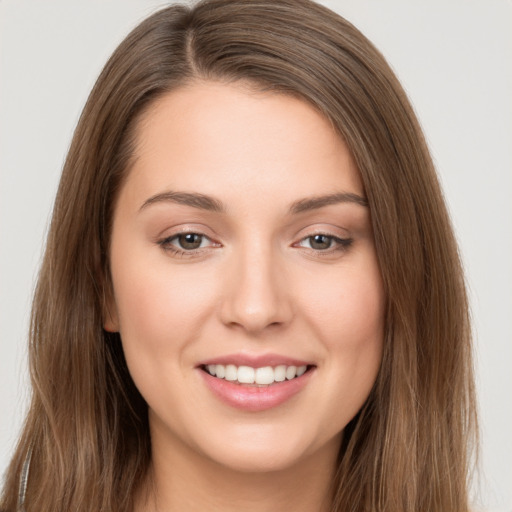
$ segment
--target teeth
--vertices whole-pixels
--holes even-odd
[[[224,378],[229,381],[237,381],[242,384],[246,384],[269,385],[275,382],[281,382],[302,376],[308,370],[306,365],[297,367],[292,365],[291,366],[281,365],[274,367],[269,366],[257,368],[253,368],[248,366],[223,365],[218,364],[216,365],[207,365],[206,369],[210,375],[220,378]]]
[[[227,365],[225,368],[225,379],[229,381],[233,381],[237,380],[237,367],[233,365]]]
[[[268,366],[267,367],[257,368],[255,371],[255,383],[260,384],[272,384],[274,381],[274,371],[272,367]]]
[[[302,375],[306,372],[307,367],[305,366],[301,366],[297,368],[297,377],[301,376]]]
[[[290,366],[286,368],[286,370],[285,375],[287,380],[291,380],[292,379],[296,376],[296,372],[297,368],[296,366]]]
[[[219,378],[224,378],[225,376],[225,366],[223,365],[216,365],[215,368],[215,375]]]
[[[274,370],[274,380],[277,382],[281,382],[285,380],[286,378],[286,366],[284,365],[279,365],[281,366],[277,366]]]
[[[255,369],[247,366],[241,366],[238,368],[237,375],[237,379],[239,383],[253,384],[255,381]]]

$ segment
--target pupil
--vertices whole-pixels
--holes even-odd
[[[329,248],[331,244],[331,238],[325,235],[316,235],[312,237],[311,236],[310,241],[311,247],[315,249],[324,250]]]
[[[185,249],[196,249],[200,247],[202,239],[201,235],[190,233],[188,234],[180,235],[179,240],[181,247]]]

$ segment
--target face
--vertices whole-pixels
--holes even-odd
[[[244,471],[281,470],[320,454],[336,454],[344,428],[362,406],[376,378],[382,354],[384,295],[362,183],[350,152],[326,119],[307,103],[288,96],[257,92],[241,85],[197,83],[172,92],[156,101],[138,124],[135,161],[119,194],[114,216],[110,258],[114,294],[105,329],[120,332],[128,367],[135,383],[148,404],[153,449],[193,454],[199,459]]]

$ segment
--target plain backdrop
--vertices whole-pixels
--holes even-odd
[[[418,114],[437,165],[463,255],[470,290],[475,332],[476,362],[482,433],[478,509],[496,512],[512,512],[512,200],[512,2],[505,0],[429,0],[326,0],[322,2],[350,20],[368,36],[384,54],[403,83]],[[112,51],[132,27],[166,2],[149,0],[0,0],[0,473],[5,470],[21,424],[29,393],[26,365],[26,337],[31,298],[59,174],[79,114],[98,73]]]

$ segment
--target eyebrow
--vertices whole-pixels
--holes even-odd
[[[140,210],[142,210],[153,204],[163,202],[170,202],[209,211],[223,213],[227,210],[221,201],[205,194],[184,192],[167,191],[152,196],[143,203]],[[330,205],[342,203],[350,203],[359,205],[364,207],[368,207],[368,202],[366,198],[357,194],[353,193],[340,192],[326,195],[300,199],[292,203],[289,209],[289,214],[296,214],[318,209]]]
[[[354,193],[341,192],[332,194],[301,199],[292,203],[289,210],[291,214],[298,214],[307,211],[319,209],[326,206],[341,203],[353,203],[364,207],[368,207],[368,202],[366,198]]]
[[[224,205],[218,200],[210,196],[198,193],[179,192],[171,191],[165,191],[167,192],[157,194],[151,197],[144,202],[141,207],[140,211],[153,204],[161,202],[169,202],[189,206],[203,210],[221,213],[225,211]]]

